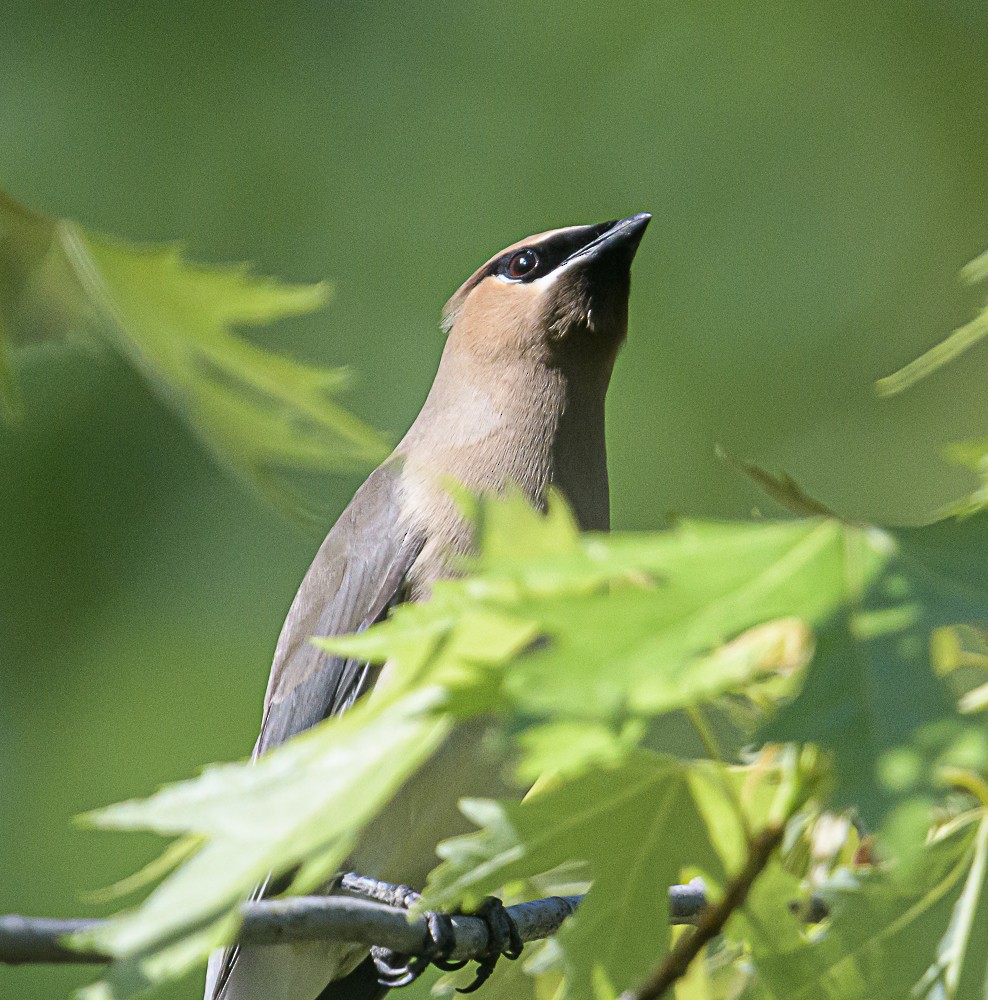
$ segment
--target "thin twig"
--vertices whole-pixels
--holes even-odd
[[[691,962],[697,957],[704,946],[720,933],[732,913],[743,905],[752,884],[765,867],[784,836],[784,826],[773,826],[762,831],[752,839],[745,864],[736,877],[729,883],[722,899],[704,910],[693,933],[683,937],[669,953],[653,975],[641,986],[622,995],[621,1000],[657,1000],[665,994],[675,982],[685,974]]]

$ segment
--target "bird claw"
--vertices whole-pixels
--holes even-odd
[[[380,985],[392,988],[398,988],[409,985],[421,976],[431,963],[444,971],[454,971],[464,966],[467,962],[453,962],[448,957],[456,943],[450,914],[429,911],[424,914],[428,930],[426,943],[421,953],[411,956],[404,955],[384,947],[371,947],[371,955]],[[419,895],[409,890],[405,908],[417,901]]]
[[[389,988],[398,988],[410,985],[420,976],[429,963],[422,960],[420,956],[405,956],[387,948],[374,946],[370,950],[372,959],[377,976],[377,982],[382,986]]]
[[[450,914],[431,911],[424,914],[428,931],[425,946],[419,954],[408,956],[383,947],[371,947],[371,955],[380,985],[393,989],[409,985],[419,978],[431,963],[444,972],[461,970],[468,962],[449,958],[456,941]],[[484,956],[479,959],[474,980],[467,986],[456,990],[460,993],[467,994],[476,991],[488,981],[501,957],[514,961],[521,955],[524,944],[514,920],[509,916],[501,900],[495,897],[487,897],[471,915],[483,920],[488,930],[488,947]],[[420,899],[419,893],[404,886],[395,887],[388,903],[408,908]]]
[[[460,994],[468,994],[477,990],[486,983],[494,971],[499,960],[502,956],[512,961],[516,960],[521,956],[524,945],[517,926],[499,898],[488,896],[471,915],[480,918],[485,922],[488,932],[488,948],[486,954],[479,960],[474,979],[468,986],[456,989]]]

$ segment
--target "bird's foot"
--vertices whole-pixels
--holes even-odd
[[[408,956],[383,947],[371,947],[371,956],[380,985],[395,988],[411,985],[432,964],[444,972],[457,971],[468,965],[467,961],[449,959],[456,941],[451,914],[429,911],[423,914],[427,927],[427,938],[421,953]],[[484,921],[488,934],[488,949],[479,960],[474,980],[466,987],[456,990],[461,993],[473,993],[488,981],[501,957],[515,960],[521,955],[524,943],[514,921],[508,914],[501,900],[496,897],[487,897],[471,915]],[[422,898],[418,892],[405,885],[393,885],[348,874],[343,881],[345,887],[393,906],[409,909]]]
[[[424,915],[427,926],[427,939],[423,949],[418,955],[408,956],[383,947],[372,947],[371,954],[380,985],[396,988],[409,985],[421,976],[430,963],[445,971],[453,971],[464,966],[467,962],[452,962],[448,957],[455,944],[451,915],[428,910]],[[408,910],[421,899],[421,894],[407,885],[393,885],[352,875],[344,876],[344,885],[352,891],[357,891],[392,906]]]
[[[421,976],[431,963],[443,971],[454,971],[467,965],[465,961],[453,961],[448,958],[456,942],[452,924],[452,917],[448,914],[428,910],[424,915],[427,926],[427,939],[423,949],[418,955],[408,956],[383,947],[371,947],[371,955],[380,985],[392,988],[397,988],[409,985]],[[419,899],[419,894],[410,891],[410,897],[402,904],[406,909]]]
[[[476,991],[490,978],[501,956],[513,961],[519,958],[522,953],[524,945],[516,923],[508,913],[501,900],[496,897],[488,896],[471,915],[483,920],[488,930],[488,948],[484,956],[479,960],[474,980],[467,987],[458,988],[457,992],[466,994]]]

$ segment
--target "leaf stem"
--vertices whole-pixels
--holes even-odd
[[[739,874],[729,883],[722,899],[705,909],[694,933],[680,939],[651,977],[637,989],[623,993],[620,1000],[658,1000],[686,973],[691,963],[699,954],[705,945],[721,932],[731,914],[742,906],[754,881],[763,870],[784,837],[785,824],[765,828],[751,842],[747,859]]]

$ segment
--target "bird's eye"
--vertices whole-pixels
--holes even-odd
[[[505,268],[506,275],[511,278],[520,279],[532,273],[539,264],[539,258],[535,251],[530,249],[524,249],[514,253],[509,259]]]

